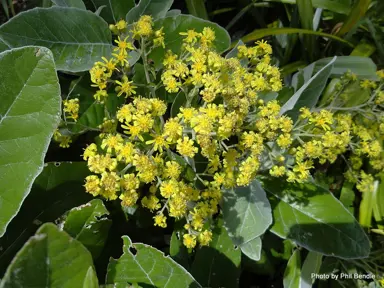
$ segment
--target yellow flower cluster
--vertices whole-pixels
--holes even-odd
[[[223,58],[214,51],[215,32],[207,26],[200,33],[193,30],[179,33],[185,38],[182,50],[178,55],[168,50],[164,59],[161,74],[161,82],[151,87],[151,95],[138,96],[136,84],[129,80],[127,74],[127,52],[139,44],[142,49],[150,49],[159,45],[164,46],[164,34],[162,29],[155,31],[151,16],[143,16],[127,34],[132,37],[120,38],[127,28],[121,21],[111,28],[118,36],[116,51],[112,59],[96,63],[90,72],[93,85],[100,88],[94,97],[101,102],[106,98],[109,84],[118,94],[127,98],[114,117],[107,118],[101,126],[100,144],[93,143],[86,148],[83,155],[93,175],[86,177],[85,189],[88,193],[111,200],[120,198],[123,206],[139,205],[155,213],[154,226],[167,227],[168,217],[185,220],[184,246],[194,248],[197,244],[208,245],[212,238],[211,217],[218,213],[218,205],[221,199],[221,189],[247,185],[258,175],[267,173],[274,177],[281,177],[290,182],[305,182],[311,177],[311,170],[318,165],[335,162],[339,158],[345,159],[349,168],[345,178],[356,181],[358,190],[365,192],[372,190],[374,176],[362,170],[365,159],[374,170],[379,171],[384,169],[383,152],[384,118],[382,114],[382,94],[383,80],[368,85],[373,97],[363,105],[348,109],[339,109],[330,106],[323,109],[301,107],[296,119],[281,114],[281,107],[276,99],[266,102],[258,98],[263,91],[279,91],[282,85],[278,68],[271,64],[272,47],[264,41],[258,42],[254,47],[238,46],[237,58]],[[186,102],[171,118],[165,102],[155,97],[157,89],[162,86],[170,93],[184,93]],[[151,69],[149,62],[143,60],[146,71]],[[198,167],[197,156],[204,163],[203,167]],[[114,72],[120,80],[112,80]],[[119,59],[120,54],[125,56]]]
[[[63,103],[63,107],[64,105],[63,111],[65,114],[66,118],[68,118],[72,119],[76,122],[78,118],[78,114],[80,106],[79,103],[79,99],[77,98],[72,98],[74,99],[64,100]]]

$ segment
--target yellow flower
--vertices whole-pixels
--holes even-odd
[[[127,27],[127,22],[124,20],[119,20],[115,25],[116,28],[121,31],[125,30]]]
[[[161,208],[161,206],[159,202],[159,200],[156,196],[152,195],[148,196],[144,196],[141,201],[142,206],[148,209],[152,212]]]
[[[196,153],[197,153],[198,149],[197,147],[194,147],[194,142],[186,136],[182,138],[184,139],[179,139],[177,142],[176,150],[183,156],[190,157],[188,158],[193,158]]]
[[[87,176],[85,179],[86,182],[84,186],[87,193],[89,193],[95,196],[99,195],[101,190],[100,184],[100,180],[98,176],[94,175],[89,175],[91,176]]]
[[[205,246],[209,245],[209,244],[212,240],[212,232],[208,230],[205,230],[198,235],[198,239],[199,243],[203,246]]]
[[[163,197],[167,199],[176,194],[179,192],[179,187],[178,182],[174,179],[170,179],[172,180],[163,181],[160,186],[160,192]]]
[[[73,98],[75,99],[65,100],[64,99],[63,104],[64,106],[63,110],[66,114],[66,118],[71,118],[76,122],[78,118],[79,104],[79,99],[77,98]]]
[[[176,180],[179,178],[181,171],[181,167],[177,162],[173,161],[167,161],[165,165],[167,165],[166,166],[163,172],[163,177],[167,178],[171,178]]]
[[[135,88],[137,88],[136,86],[131,83],[133,83],[132,81],[128,81],[128,77],[127,76],[123,76],[122,80],[124,81],[122,82],[121,82],[117,80],[115,81],[118,85],[119,91],[117,95],[118,96],[122,96],[120,95],[125,94],[125,97],[130,96],[134,94],[136,94]]]
[[[124,39],[122,40],[119,35],[118,38],[119,39],[113,41],[119,45],[115,48],[114,47],[114,51],[122,51],[127,52],[127,49],[132,50],[134,50],[134,48],[131,42],[127,42],[128,36]]]
[[[197,40],[200,35],[200,33],[196,32],[193,30],[189,30],[186,32],[180,32],[179,34],[183,36],[186,36],[183,41],[186,43],[191,44],[197,43],[196,42]]]
[[[161,29],[155,31],[154,36],[153,42],[155,47],[160,46],[162,46],[164,49],[165,47],[164,39],[165,41],[163,29],[165,27],[161,27]]]
[[[123,139],[120,134],[112,135],[114,134],[108,134],[108,136],[102,140],[101,148],[104,149],[106,148],[107,153],[112,153],[112,151],[116,151],[119,150],[122,145],[123,141]]]
[[[103,172],[101,175],[101,182],[100,180],[101,190],[103,190],[99,193],[104,197],[109,200],[113,200],[117,199],[117,196],[116,192],[118,192],[120,188],[120,177],[114,172]]]
[[[194,248],[196,245],[196,236],[194,235],[188,234],[184,234],[183,237],[183,242],[184,246],[185,246],[190,249]]]
[[[133,31],[134,37],[137,36],[147,37],[151,35],[153,31],[153,24],[152,17],[148,15],[144,15],[140,17],[140,19],[134,25]]]
[[[182,124],[181,126],[177,118],[171,118],[169,119],[168,119],[164,126],[164,130],[163,134],[166,138],[168,142],[173,143],[174,143],[181,137],[183,130]]]
[[[164,228],[168,227],[167,226],[166,221],[166,219],[167,221],[166,216],[163,215],[163,213],[160,213],[153,217],[154,219],[154,226],[158,226]]]
[[[93,144],[88,145],[84,151],[83,155],[83,159],[86,160],[90,157],[95,156],[97,153],[97,147],[95,143],[91,143]]]

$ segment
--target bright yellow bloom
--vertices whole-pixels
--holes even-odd
[[[183,156],[190,157],[188,158],[193,158],[196,153],[197,153],[198,149],[197,147],[194,147],[194,142],[186,136],[182,138],[184,139],[180,139],[177,141],[177,145],[176,147],[178,152]]]
[[[196,236],[194,235],[188,234],[184,234],[183,237],[183,243],[187,248],[191,249],[195,247],[196,245]]]
[[[118,85],[119,90],[117,96],[122,96],[120,95],[125,94],[125,97],[132,96],[130,95],[136,94],[136,93],[135,89],[137,88],[136,86],[131,83],[133,83],[132,81],[128,81],[128,77],[127,76],[123,76],[122,80],[124,81],[122,82],[117,80],[115,81],[119,86]]]
[[[154,223],[155,221],[154,225],[157,226],[164,228],[168,227],[167,226],[166,221],[166,216],[163,215],[163,213],[160,213],[153,217],[154,219]]]

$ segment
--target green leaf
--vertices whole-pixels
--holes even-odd
[[[374,217],[380,229],[384,230],[384,178],[382,177],[375,196],[375,203],[373,211],[374,215]]]
[[[376,50],[376,46],[373,45],[368,43],[359,43],[350,54],[351,56],[355,56],[370,57]]]
[[[283,282],[284,288],[299,288],[300,286],[301,263],[300,251],[301,250],[295,250],[289,260],[286,268],[284,274]]]
[[[101,11],[100,16],[108,22],[114,24],[123,19],[125,20],[126,15],[135,5],[135,1],[133,0],[91,0],[95,10],[99,9],[100,7],[105,6]]]
[[[268,194],[273,209],[274,223],[270,230],[280,237],[290,239],[309,250],[341,258],[349,259],[354,258],[363,258],[369,256],[370,246],[369,239],[354,217],[348,211],[330,192],[320,187],[310,183],[298,184],[288,183],[266,178],[262,180],[263,186]]]
[[[133,8],[128,12],[126,16],[126,20],[128,23],[132,23],[138,20],[143,15],[151,15],[155,20],[158,19],[165,17],[167,12],[171,7],[173,2],[173,0],[140,0],[140,2]],[[167,31],[166,29],[163,30]]]
[[[304,106],[310,108],[314,107],[317,103],[326,84],[329,76],[331,72],[336,56],[328,64],[319,71],[300,88],[281,108],[280,114],[283,114],[289,111],[293,113],[297,113],[300,108]]]
[[[351,5],[351,0],[312,0],[312,3],[315,8],[321,8],[332,11],[338,13],[344,14],[348,14],[350,12],[352,4]],[[296,4],[296,0],[266,0],[264,1],[273,2],[278,2],[290,4]]]
[[[366,228],[370,228],[371,226],[374,207],[376,204],[375,199],[376,201],[376,195],[378,191],[379,186],[379,182],[375,180],[374,184],[374,188],[373,191],[369,191],[369,193],[362,193],[362,199],[360,203],[359,210],[359,221],[360,225]]]
[[[240,245],[253,240],[263,234],[272,223],[272,218],[271,207],[265,193],[258,180],[254,180],[249,186],[229,189],[225,189],[223,192],[223,209],[224,225],[233,241],[235,245]]]
[[[83,1],[81,0],[51,0],[55,5],[63,7],[70,7],[77,8],[81,9],[86,10],[86,8]]]
[[[354,27],[365,14],[368,9],[371,2],[371,0],[357,0],[347,18],[344,22],[343,25],[338,32],[337,35],[341,36],[347,33],[353,29]]]
[[[166,50],[170,49],[177,54],[180,52],[184,37],[178,33],[185,32],[188,30],[193,29],[197,32],[201,32],[204,27],[210,27],[215,32],[216,38],[213,43],[218,53],[221,53],[228,49],[230,45],[230,37],[227,31],[218,24],[194,17],[194,16],[181,14],[176,16],[163,18],[154,22],[155,29],[159,29],[164,26],[165,38],[165,45],[166,49],[159,47],[155,48],[149,56],[154,62],[156,67],[160,69]]]
[[[73,8],[59,7],[55,6],[50,8],[37,8],[23,12],[14,17],[9,21],[0,27],[0,39],[10,47],[19,47],[31,45],[37,45],[49,48],[53,53],[57,69],[72,72],[76,72],[89,70],[93,66],[94,62],[99,61],[102,56],[108,57],[111,53],[111,33],[106,22],[100,17],[89,11]]]
[[[241,245],[240,246],[241,251],[249,258],[255,261],[259,261],[260,259],[262,246],[262,242],[260,237],[258,237],[248,242]]]
[[[339,199],[344,206],[349,210],[351,214],[354,214],[354,210],[353,203],[355,199],[355,193],[353,189],[355,185],[355,184],[349,182],[345,182],[341,190]]]
[[[214,288],[223,287],[229,288],[234,287],[238,287],[240,272],[241,253],[240,249],[234,247],[234,245],[226,230],[222,225],[223,221],[220,219],[217,224],[216,228],[212,231],[213,235],[212,241],[208,247],[204,246],[197,250],[194,262],[192,266],[192,274],[203,287],[210,287]]]
[[[330,76],[333,77],[338,77],[342,75],[348,71],[350,71],[354,73],[360,78],[375,80],[377,79],[376,72],[377,68],[375,64],[371,59],[367,57],[351,56],[338,56],[333,65]],[[314,65],[313,70],[313,74],[319,71],[327,65],[334,58],[323,58],[313,63]]]
[[[243,37],[240,39],[245,43],[252,42],[265,37],[268,36],[286,34],[299,34],[319,36],[327,38],[332,39],[345,44],[351,47],[354,47],[354,45],[346,40],[343,39],[332,34],[310,30],[297,28],[265,28],[261,29],[257,29]]]
[[[132,243],[130,238],[127,236],[123,236],[124,245],[123,248],[123,255],[117,260],[111,258],[107,271],[106,284],[124,284],[136,282],[142,284],[150,285],[161,288],[162,287],[201,287],[195,280],[190,273],[168,256],[165,256],[162,252],[148,245],[141,243]]]
[[[60,90],[52,54],[48,49],[41,47],[25,47],[27,48],[15,49],[0,53],[0,82],[2,86],[0,93],[0,202],[0,237],[3,235],[9,222],[17,213],[23,201],[30,191],[33,182],[43,169],[44,158],[54,131],[60,121]]]
[[[178,231],[173,231],[172,235],[171,236],[170,246],[170,250],[169,252],[171,257],[178,263],[188,270],[189,265],[188,260],[188,251],[187,249],[179,238],[180,234]]]
[[[205,5],[204,0],[185,0],[189,14],[190,14],[199,18],[203,19],[208,20],[208,14]]]
[[[98,199],[94,199],[86,204],[74,208],[70,211],[65,220],[63,230],[67,232],[70,236],[79,241],[90,251],[95,260],[100,254],[105,244],[112,221],[108,218],[109,212],[105,207],[102,200]]]
[[[18,253],[3,278],[0,287],[13,287],[17,288],[22,287],[58,287],[63,288],[82,287],[85,282],[89,287],[98,287],[96,275],[94,269],[91,255],[80,242],[72,238],[66,233],[59,230],[53,223],[46,223],[28,241]],[[88,285],[93,282],[95,285]]]
[[[299,13],[301,25],[301,27],[307,30],[314,30],[313,27],[314,9],[312,5],[312,0],[298,0],[296,1]],[[309,35],[304,35],[304,43],[305,48],[308,52],[311,59],[313,57],[314,49],[315,39],[310,37]]]
[[[323,254],[319,253],[310,251],[307,256],[303,264],[301,272],[300,281],[300,288],[311,288],[313,283],[314,283],[315,279],[312,274],[318,274],[321,267]]]
[[[33,184],[31,191],[24,201],[17,215],[11,221],[5,234],[0,240],[0,247],[5,248],[0,251],[0,275],[3,275],[7,267],[17,252],[23,245],[36,231],[41,223],[52,222],[59,218],[63,213],[72,208],[85,203],[93,198],[91,195],[84,192],[84,178],[91,173],[84,162],[62,163],[50,163],[46,164],[42,173],[38,176]]]

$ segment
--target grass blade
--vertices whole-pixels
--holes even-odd
[[[337,34],[339,36],[341,36],[349,32],[358,22],[365,14],[366,13],[371,2],[371,0],[359,0],[354,6],[352,9],[343,25]]]
[[[208,14],[205,5],[204,0],[186,0],[186,4],[188,9],[189,14],[203,19],[208,20]]]

